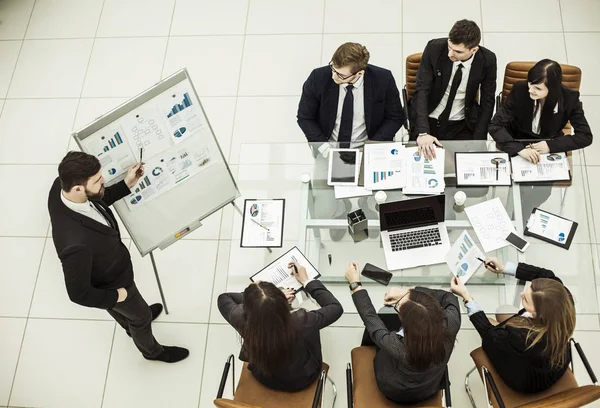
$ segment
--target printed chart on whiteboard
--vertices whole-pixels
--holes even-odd
[[[145,174],[131,190],[131,195],[126,198],[127,207],[132,211],[155,199],[175,186],[211,165],[213,156],[219,152],[212,152],[201,136],[202,132],[210,132],[209,126],[200,105],[189,83],[183,82],[176,85],[157,97],[133,110],[119,120],[99,131],[93,136],[85,138],[82,142],[84,149],[94,155],[100,160],[103,174],[107,183],[121,179],[129,168],[138,161],[142,149]]]

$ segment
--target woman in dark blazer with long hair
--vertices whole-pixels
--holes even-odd
[[[465,285],[454,277],[451,283],[451,291],[463,298],[470,320],[481,336],[483,349],[498,374],[509,387],[516,391],[526,393],[537,393],[548,389],[563,376],[571,360],[569,349],[569,341],[575,328],[576,318],[573,298],[560,279],[550,270],[523,263],[515,264],[508,262],[505,267],[498,258],[490,258],[485,261],[486,269],[492,272],[511,275],[531,283],[521,294],[523,308],[518,313],[495,325],[490,322],[481,308],[469,293]]]
[[[280,289],[270,282],[259,282],[250,284],[243,293],[222,293],[218,299],[218,307],[223,317],[235,328],[242,338],[242,347],[240,359],[249,363],[248,368],[259,382],[268,387],[274,389],[293,392],[307,387],[317,379],[322,369],[322,357],[319,331],[339,319],[343,312],[342,306],[319,280],[309,280],[305,268],[295,263],[290,263],[290,268],[295,267],[294,275],[321,308],[313,311],[300,309],[292,313],[289,303],[293,295]]]
[[[513,156],[518,155],[534,163],[538,163],[540,154],[570,151],[587,147],[592,143],[592,134],[588,123],[585,117],[579,97],[579,92],[562,85],[562,69],[557,62],[547,59],[543,59],[537,63],[529,70],[527,81],[522,81],[515,83],[505,103],[501,105],[492,119],[489,129],[490,134],[502,150]],[[569,121],[574,130],[574,134],[565,136],[562,130]],[[521,142],[522,139],[545,139],[538,142]]]

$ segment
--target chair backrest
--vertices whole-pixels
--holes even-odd
[[[528,72],[537,62],[535,61],[513,61],[506,65],[502,90],[502,101],[505,101],[509,94],[514,84],[519,81],[526,80]],[[564,64],[561,64],[561,68],[563,73],[562,83],[566,86],[574,90],[579,91],[581,80],[581,69],[576,66]]]
[[[600,386],[592,385],[585,385],[577,388],[559,393],[541,400],[519,406],[518,408],[572,408],[585,406],[600,399]]]
[[[215,407],[222,408],[263,408],[258,406],[246,404],[241,402],[228,399],[221,398],[214,400]]]
[[[421,62],[422,53],[417,53],[409,55],[406,59],[406,79],[405,83],[407,94],[407,100],[410,100],[416,91],[416,78],[417,72]]]

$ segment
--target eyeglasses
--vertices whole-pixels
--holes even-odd
[[[356,75],[357,73],[356,71],[355,73],[348,75],[344,75],[338,72],[334,67],[332,62],[330,62],[329,65],[333,73],[335,73],[340,80],[346,80]]]

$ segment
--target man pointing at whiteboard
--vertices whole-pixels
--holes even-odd
[[[137,163],[130,168],[121,182],[105,188],[100,163],[96,157],[82,152],[71,151],[63,159],[58,168],[59,177],[54,182],[49,193],[48,205],[52,226],[52,235],[55,247],[62,264],[67,292],[72,302],[85,306],[104,309],[126,330],[145,359],[172,363],[184,360],[190,353],[186,348],[159,345],[152,333],[151,323],[162,311],[161,303],[149,306],[138,291],[134,281],[133,268],[129,251],[122,242],[117,222],[109,206],[120,199],[130,194],[130,190],[144,174],[143,163]]]

